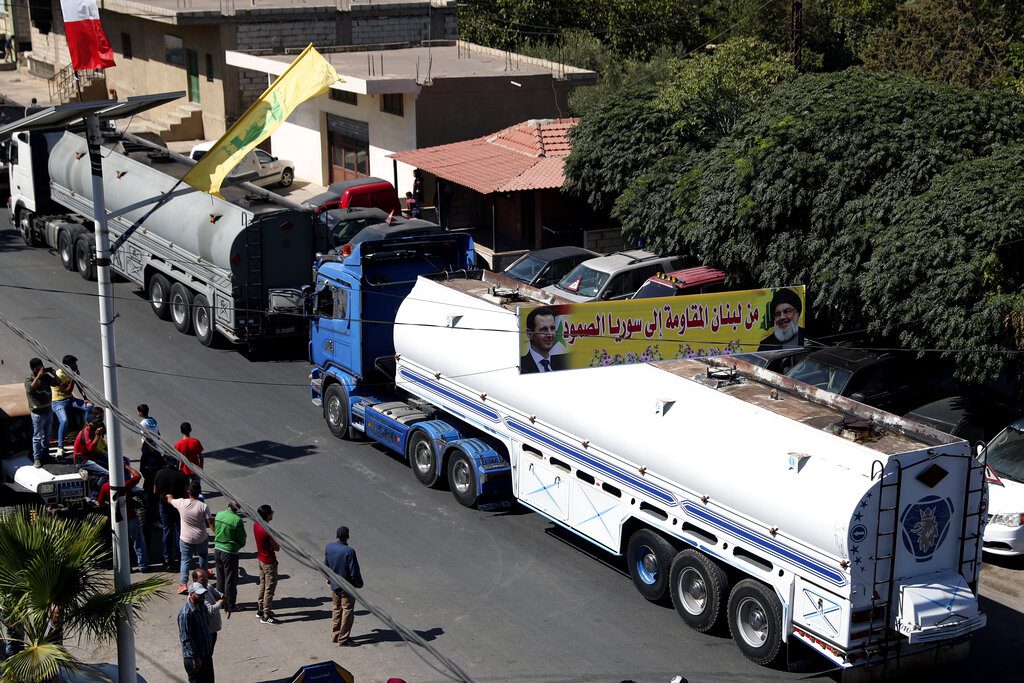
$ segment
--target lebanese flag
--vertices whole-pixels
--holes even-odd
[[[115,66],[112,48],[101,26],[96,0],[60,0],[65,23],[65,29],[73,70],[101,69]]]

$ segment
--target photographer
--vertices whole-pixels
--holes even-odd
[[[109,473],[107,469],[99,464],[99,462],[107,463],[107,453],[106,430],[103,420],[104,416],[102,409],[94,408],[90,417],[90,421],[79,433],[74,444],[74,461],[75,465],[85,470],[96,479],[97,490],[109,477]]]
[[[38,358],[31,358],[30,363],[31,376],[25,382],[26,391],[33,428],[33,435],[32,439],[34,467],[42,467],[48,458],[49,438],[52,421],[52,387],[57,386],[58,381],[52,368],[45,367],[42,360]]]

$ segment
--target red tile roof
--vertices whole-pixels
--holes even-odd
[[[485,194],[503,192],[560,188],[564,180],[563,168],[564,158],[572,150],[566,133],[578,122],[578,118],[531,120],[481,138],[432,147],[394,153],[389,156],[442,178]]]

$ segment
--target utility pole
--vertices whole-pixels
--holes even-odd
[[[803,18],[802,13],[802,0],[791,0],[790,48],[789,49],[792,64],[797,71],[802,71]]]
[[[94,111],[85,116],[92,186],[92,198],[95,228],[96,258],[104,387],[104,397],[110,405],[118,406],[112,295],[110,273],[110,255],[101,161],[101,136],[98,116]],[[115,588],[119,590],[127,589],[131,584],[126,511],[124,469],[121,453],[120,425],[118,419],[107,419],[106,424],[108,448],[108,467],[110,478],[110,515],[112,530]],[[137,682],[134,636],[131,620],[131,610],[127,606],[123,608],[117,634],[119,683],[133,683]]]

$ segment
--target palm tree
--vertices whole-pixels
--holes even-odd
[[[84,519],[69,519],[31,506],[7,509],[0,519],[0,609],[10,639],[14,635],[24,642],[24,649],[0,664],[0,682],[42,683],[53,680],[61,669],[75,668],[79,663],[63,644],[63,640],[86,636],[99,642],[108,642],[115,638],[123,607],[137,614],[167,583],[162,577],[149,577],[122,590],[113,589],[109,567],[110,555],[106,518],[92,514]]]

